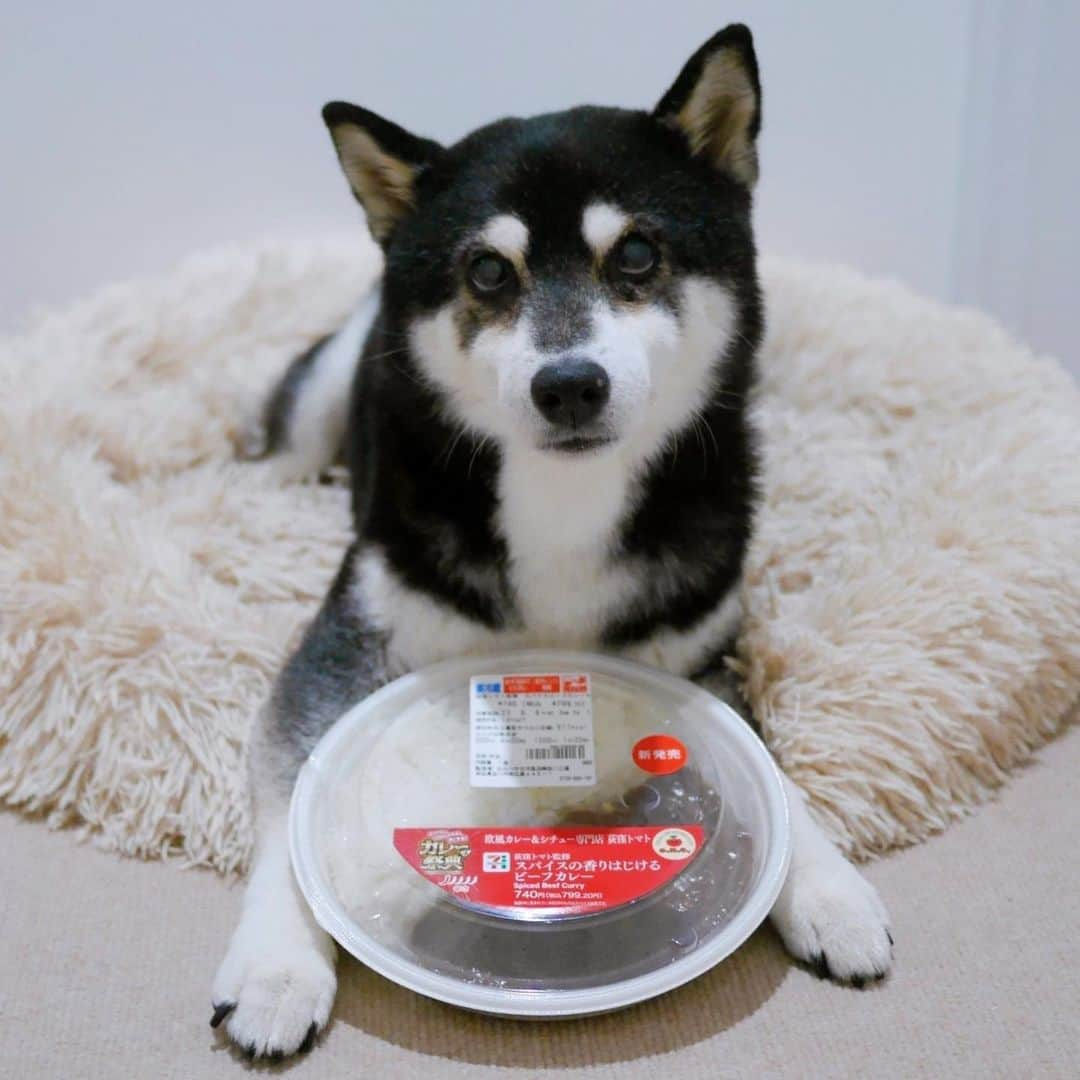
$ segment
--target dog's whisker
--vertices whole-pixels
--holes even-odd
[[[458,428],[453,438],[444,454],[440,459],[441,466],[445,469],[449,464],[454,451],[461,440],[468,431],[468,427],[465,423],[461,423]]]

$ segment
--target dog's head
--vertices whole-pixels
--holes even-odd
[[[760,88],[751,37],[746,27],[731,25],[695,53],[652,112],[586,107],[528,119],[503,119],[444,149],[356,106],[332,102],[324,111],[343,169],[386,256],[382,303],[387,324],[405,336],[422,377],[435,386],[456,421],[506,447],[563,456],[633,446],[647,453],[690,422],[715,389],[717,370],[741,331],[742,308],[756,304],[755,260],[750,208],[757,167],[755,142],[760,124]]]

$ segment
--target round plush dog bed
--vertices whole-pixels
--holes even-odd
[[[345,488],[291,484],[271,464],[237,464],[231,446],[243,418],[285,362],[339,322],[379,267],[372,247],[291,242],[191,259],[166,279],[112,288],[0,344],[0,797],[55,824],[79,824],[114,850],[146,856],[172,854],[229,871],[244,864],[250,841],[242,755],[249,722],[292,638],[321,598],[349,536]],[[1080,392],[1056,361],[1032,356],[983,315],[948,309],[842,269],[768,259],[762,267],[770,321],[757,409],[764,436],[764,501],[748,566],[745,619],[737,660],[756,718],[782,764],[810,793],[815,814],[846,849],[860,856],[923,838],[977,803],[1059,726],[1080,694]]]

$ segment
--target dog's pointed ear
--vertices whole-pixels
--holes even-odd
[[[371,232],[380,244],[386,243],[395,226],[415,205],[415,187],[418,177],[444,152],[438,143],[415,136],[368,110],[343,102],[331,102],[323,108],[322,115],[331,135],[343,170],[354,194],[365,210]]]
[[[654,116],[663,123],[680,131],[687,139],[691,154],[703,158],[749,187],[754,185],[758,174],[756,139],[761,124],[761,97],[757,63],[750,30],[742,24],[733,24],[716,34],[692,56],[654,111]]]

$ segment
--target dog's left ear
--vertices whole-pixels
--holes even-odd
[[[663,123],[682,132],[687,140],[691,154],[703,158],[750,188],[755,184],[758,173],[756,139],[761,124],[761,96],[757,63],[750,30],[742,24],[732,24],[715,35],[693,55],[652,114]]]
[[[414,136],[402,128],[370,111],[345,102],[332,102],[323,107],[322,114],[332,137],[343,170],[354,194],[365,210],[372,234],[381,245],[387,242],[396,224],[411,211],[415,204],[417,177],[443,153],[442,147],[434,141]]]

